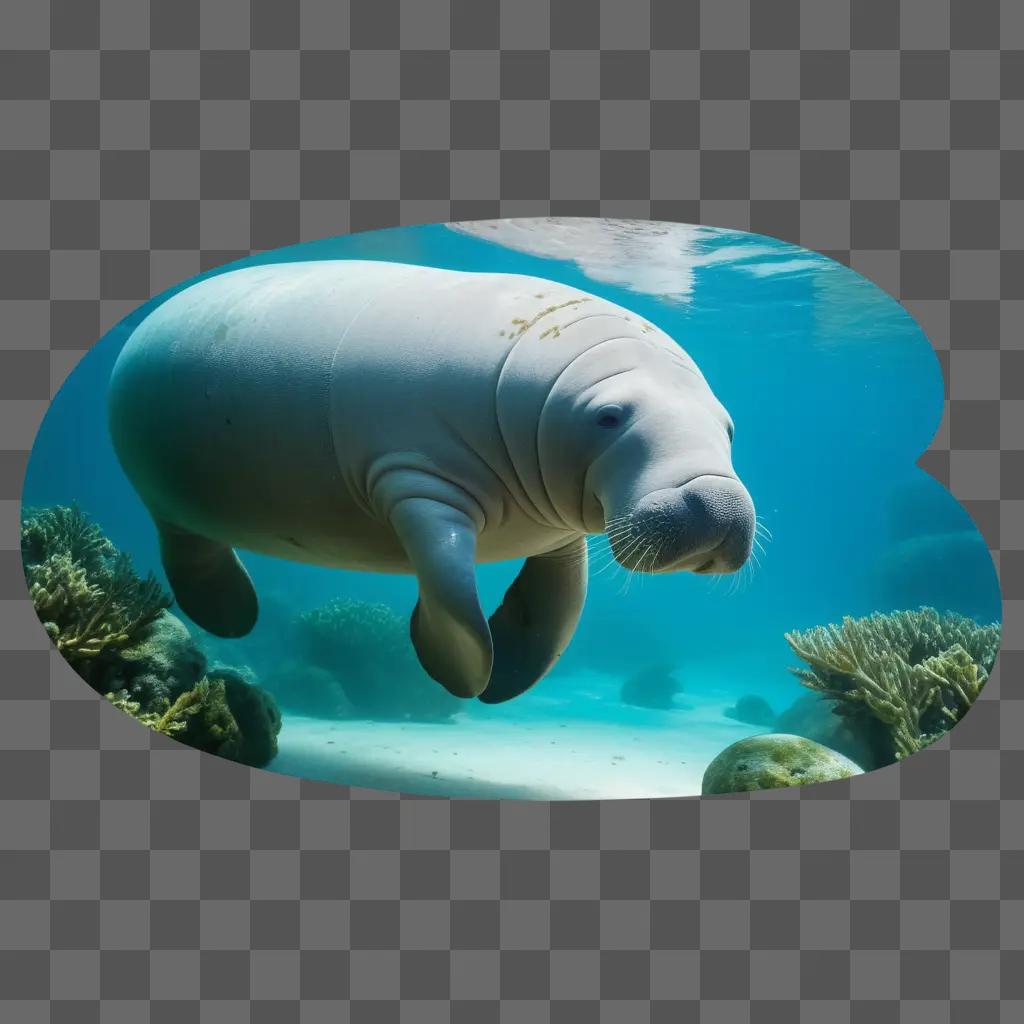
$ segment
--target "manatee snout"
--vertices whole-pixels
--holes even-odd
[[[617,560],[628,569],[646,572],[690,571],[701,574],[731,573],[741,568],[751,553],[756,523],[755,508],[744,485],[732,477],[701,475],[680,486],[653,491],[637,502],[629,518],[628,528],[612,534],[612,548]]]

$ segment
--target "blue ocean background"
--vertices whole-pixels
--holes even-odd
[[[944,389],[938,359],[922,331],[901,306],[868,280],[827,258],[763,236],[703,230],[692,239],[691,277],[686,286],[637,289],[643,273],[589,274],[587,259],[558,258],[445,225],[398,228],[320,241],[257,255],[211,273],[259,263],[315,259],[381,259],[465,270],[529,274],[574,285],[630,308],[674,337],[695,360],[735,421],[734,464],[772,538],[745,572],[735,577],[633,576],[614,566],[593,575],[580,630],[560,665],[531,691],[510,704],[488,707],[471,702],[446,730],[451,745],[478,720],[585,729],[588,721],[642,736],[644,730],[675,730],[681,751],[709,719],[689,720],[686,703],[723,708],[744,693],[759,694],[780,711],[804,692],[788,669],[799,664],[784,640],[784,632],[871,613],[926,604],[992,622],[1001,619],[998,583],[988,550],[966,512],[945,489],[914,464],[939,427]],[[24,485],[25,506],[78,503],[121,549],[130,552],[138,571],[161,573],[154,528],[114,457],[106,426],[105,391],[115,359],[134,326],[174,290],[150,301],[113,329],[86,355],[60,390],[39,431]],[[415,603],[415,580],[308,567],[241,552],[262,599],[300,612],[341,596],[386,603],[405,618]],[[683,688],[677,712],[649,712],[622,704],[617,694],[622,681],[647,664],[671,664]],[[192,626],[199,641],[220,659],[243,665],[265,655],[271,620],[240,641],[215,641]],[[510,563],[478,568],[483,603],[491,611],[520,567]],[[595,563],[606,563],[603,539],[591,547]]]

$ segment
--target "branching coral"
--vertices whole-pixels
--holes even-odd
[[[106,694],[106,698],[116,707],[153,731],[172,737],[196,749],[226,757],[233,757],[241,745],[240,730],[227,704],[224,681],[204,677],[190,690],[180,694],[172,705],[163,700],[156,710],[146,710],[125,690]]]
[[[21,531],[21,544],[24,560],[30,563],[41,562],[53,554],[64,554],[89,573],[101,572],[105,563],[117,554],[115,547],[103,534],[98,525],[91,523],[75,502],[69,506],[58,506],[42,509],[25,510]]]
[[[30,598],[46,631],[59,652],[75,668],[109,650],[127,647],[172,601],[151,573],[145,580],[135,573],[129,556],[119,551],[75,505],[25,512],[21,534],[23,559]]]
[[[276,756],[281,717],[271,694],[227,669],[203,674],[206,660],[184,625],[166,610],[172,601],[152,574],[144,579],[137,575],[127,554],[119,551],[75,505],[27,511],[22,522],[22,553],[30,596],[49,637],[70,665],[117,708],[149,728],[195,748],[260,768]]]
[[[164,700],[147,709],[126,690],[107,693],[106,698],[117,708],[152,730],[180,741],[193,748],[255,767],[263,767],[277,755],[276,738],[282,724],[280,714],[271,695],[260,687],[247,683],[236,673],[222,669],[217,677],[204,677],[191,689],[179,695],[172,704]]]
[[[176,738],[189,727],[189,719],[199,713],[204,701],[209,697],[209,685],[207,679],[202,679],[194,689],[183,694],[171,705],[164,701],[160,709],[144,711],[140,702],[132,699],[131,694],[126,689],[104,695],[114,706],[147,727],[162,734]]]
[[[840,626],[833,624],[785,634],[793,651],[809,665],[810,669],[792,669],[803,684],[836,702],[835,712],[859,718],[869,717],[885,725],[891,747],[891,760],[906,757],[927,745],[954,725],[973,704],[993,665],[1000,643],[999,625],[982,626],[965,617],[926,609],[874,615],[861,619],[845,618]]]

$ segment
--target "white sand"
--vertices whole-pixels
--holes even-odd
[[[354,786],[437,796],[543,799],[644,798],[698,795],[705,767],[727,744],[765,729],[733,721],[721,715],[730,698],[722,693],[680,695],[681,710],[661,711],[624,707],[611,691],[612,683],[596,676],[587,680],[576,677],[571,701],[535,698],[489,708],[475,705],[446,724],[366,721],[338,721],[286,716],[279,740],[280,753],[269,769],[281,773]]]

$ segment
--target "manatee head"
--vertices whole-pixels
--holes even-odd
[[[576,361],[572,373],[576,386],[569,413],[561,415],[562,444],[576,451],[586,468],[582,479],[581,516],[588,532],[607,532],[615,559],[629,570],[648,572],[732,573],[742,567],[751,553],[757,520],[752,499],[733,468],[731,454],[734,424],[692,359],[669,338],[652,328],[648,337],[616,339],[597,346]]]

